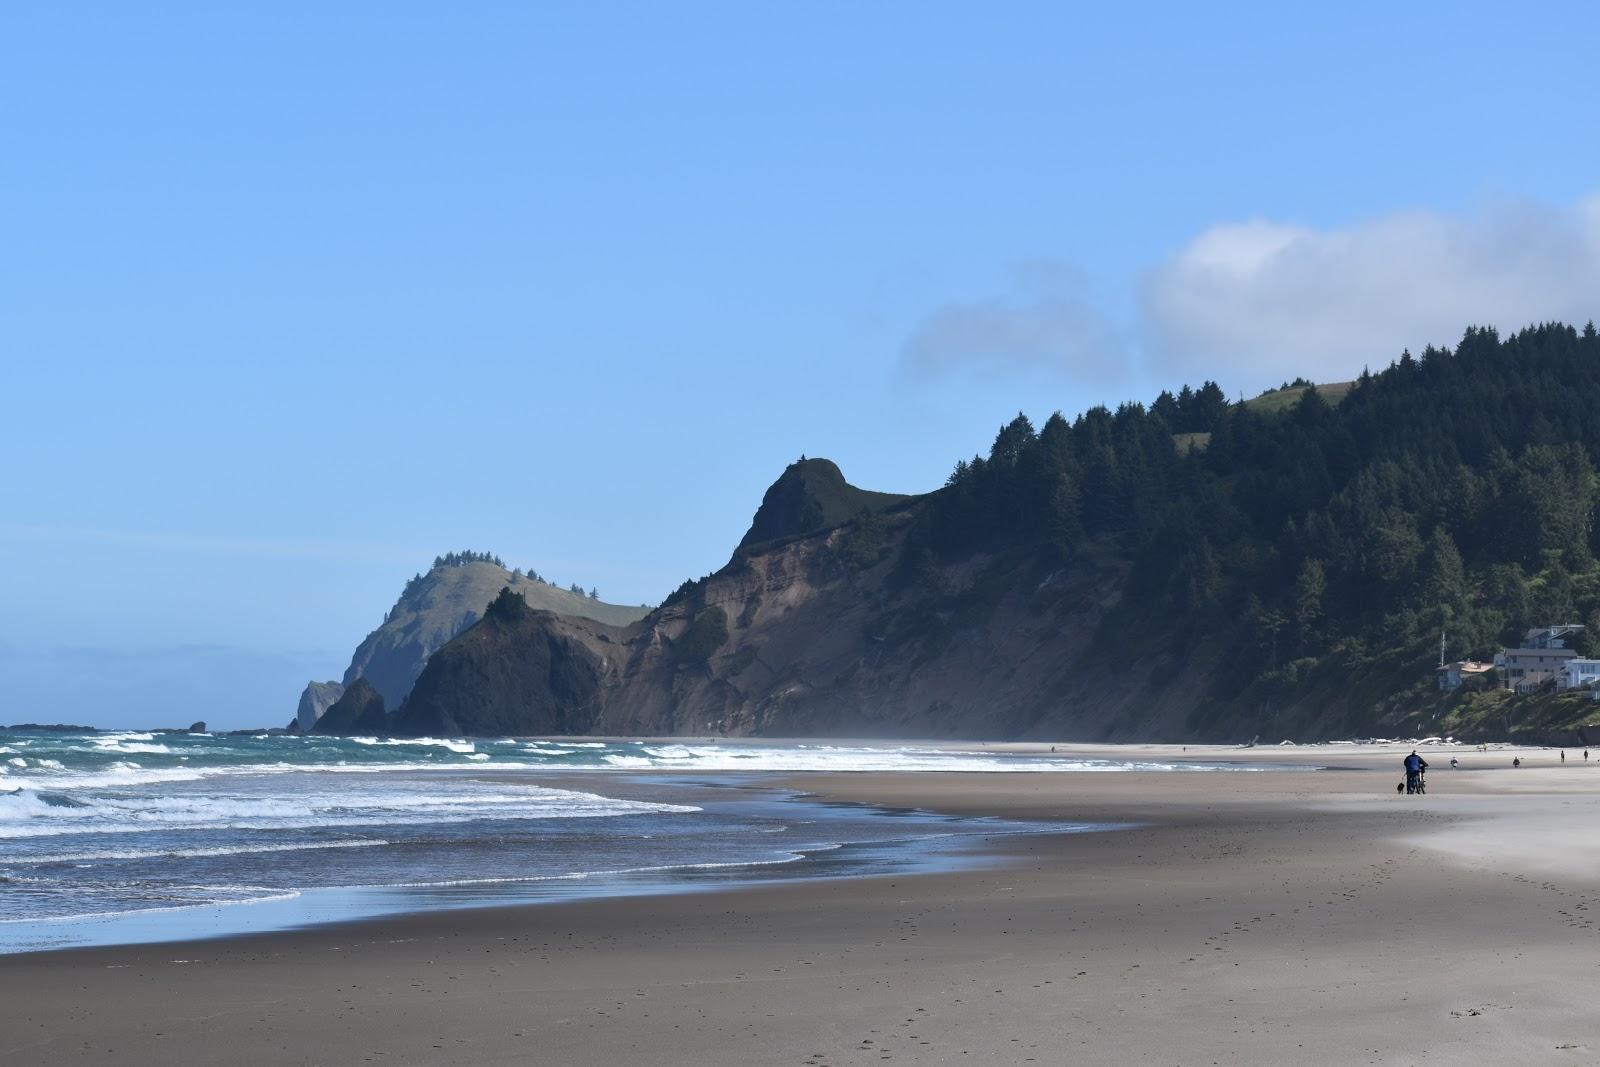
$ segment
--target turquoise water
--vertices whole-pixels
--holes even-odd
[[[967,839],[1039,827],[827,804],[765,788],[761,772],[818,770],[1099,771],[1176,769],[1169,765],[1073,760],[905,745],[656,743],[549,740],[388,739],[119,732],[0,732],[0,951],[241,932],[426,908],[671,890],[778,877],[842,876],[912,864],[951,863]]]

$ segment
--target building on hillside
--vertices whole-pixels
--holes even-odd
[[[1437,669],[1438,679],[1438,688],[1442,691],[1449,692],[1458,689],[1465,683],[1485,679],[1495,668],[1494,664],[1468,660],[1446,663]]]
[[[1520,693],[1528,693],[1555,682],[1558,673],[1566,662],[1579,657],[1577,651],[1565,647],[1566,641],[1573,635],[1583,630],[1583,626],[1570,624],[1530,629],[1525,635],[1521,645],[1516,648],[1504,648],[1495,656],[1494,665],[1499,671],[1502,687]]]
[[[1578,623],[1529,629],[1526,633],[1521,647],[1528,649],[1556,649],[1565,648],[1567,639],[1582,631],[1584,627]]]
[[[1592,688],[1600,683],[1600,659],[1594,659],[1577,657],[1566,661],[1558,671],[1555,680],[1556,688],[1565,690],[1574,689]]]

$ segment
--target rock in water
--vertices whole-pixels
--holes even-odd
[[[308,683],[299,700],[295,721],[301,733],[310,733],[318,721],[332,705],[344,695],[345,687],[342,683],[334,681]]]
[[[382,695],[364,678],[358,678],[332,706],[328,707],[311,731],[318,734],[375,734],[388,732],[387,716]]]
[[[564,617],[530,608],[523,598],[506,588],[486,609],[483,620],[456,638],[431,658],[422,679],[393,718],[392,727],[397,735],[577,734],[591,732],[599,710],[598,700],[606,663],[603,649],[616,653],[615,635],[625,632],[588,619]]]
[[[626,626],[646,616],[648,608],[612,604],[567,590],[521,573],[510,572],[498,562],[454,555],[437,559],[430,570],[411,579],[384,621],[357,646],[341,683],[347,688],[359,677],[367,678],[383,697],[387,708],[399,708],[434,652],[477,622],[502,588],[509,588],[534,609],[594,620],[614,626]],[[302,733],[311,725],[300,718]],[[338,692],[327,703],[338,699]]]

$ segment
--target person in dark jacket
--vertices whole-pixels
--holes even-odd
[[[1414,749],[1405,759],[1404,764],[1406,779],[1406,793],[1415,793],[1421,777],[1429,765]]]

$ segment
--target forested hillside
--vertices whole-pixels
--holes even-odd
[[[1124,595],[1104,624],[1103,638],[1164,645],[1178,654],[1204,640],[1220,658],[1192,723],[1203,728],[1207,714],[1249,700],[1270,718],[1275,707],[1348,687],[1394,712],[1427,705],[1442,630],[1448,656],[1487,656],[1530,625],[1588,621],[1590,639],[1600,635],[1600,573],[1596,570],[1595,462],[1600,453],[1600,346],[1592,324],[1580,331],[1558,324],[1529,329],[1503,340],[1491,329],[1469,329],[1454,351],[1430,348],[1358,379],[1333,408],[1314,387],[1286,411],[1263,413],[1255,404],[1218,404],[1214,387],[1112,411],[1099,407],[1069,422],[1057,414],[1037,430],[1022,415],[1000,431],[989,455],[958,464],[911,538],[911,552],[947,562],[1001,548],[1065,566],[1098,549],[1109,549],[1132,564]],[[1170,444],[1172,433],[1209,432],[1209,444],[1179,454]]]
[[[1335,403],[1301,380],[1249,402],[1231,404],[1215,384],[1035,425],[1023,415],[1001,428],[988,453],[957,464],[944,487],[920,497],[895,498],[854,488],[832,462],[801,459],[778,478],[727,566],[683,586],[660,607],[627,629],[534,611],[478,624],[441,650],[394,721],[405,732],[567,732],[1071,738],[1081,740],[1307,740],[1452,732],[1464,738],[1571,738],[1600,708],[1580,696],[1437,693],[1434,670],[1442,631],[1448,656],[1486,658],[1529,626],[1588,621],[1587,639],[1600,638],[1600,565],[1596,565],[1595,464],[1600,447],[1600,344],[1594,331],[1550,324],[1502,340],[1493,330],[1469,329],[1455,350],[1430,349],[1338,387]]]

